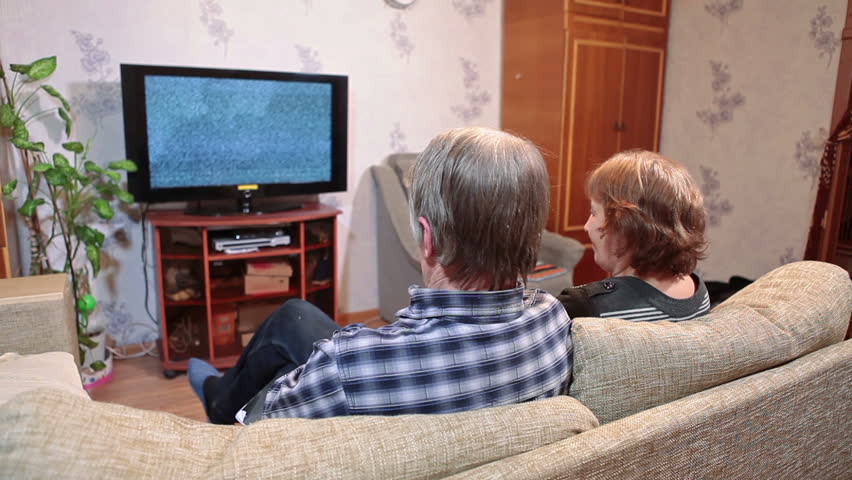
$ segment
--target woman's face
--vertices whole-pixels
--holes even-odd
[[[615,234],[603,232],[600,230],[604,222],[604,210],[602,205],[593,199],[591,202],[591,211],[588,219],[584,226],[584,230],[588,233],[592,246],[594,254],[594,260],[597,265],[605,271],[612,275],[616,275],[625,270],[627,263],[624,257],[618,257],[616,253],[618,242]]]

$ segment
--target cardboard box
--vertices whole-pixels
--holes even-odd
[[[235,305],[217,305],[213,307],[212,316],[213,339],[214,345],[227,345],[235,342],[235,338],[237,311]]]
[[[254,260],[246,262],[246,275],[273,276],[282,276],[291,277],[293,273],[293,269],[290,263],[287,260],[275,261]]]
[[[248,295],[268,293],[285,292],[290,289],[290,276],[278,276],[256,275],[246,275],[244,284],[245,294]]]
[[[255,330],[276,310],[281,306],[281,302],[259,302],[255,301],[250,303],[241,303],[238,307],[238,332],[251,332]]]

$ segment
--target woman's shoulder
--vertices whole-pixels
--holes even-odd
[[[598,305],[603,296],[609,295],[617,291],[619,287],[619,281],[615,278],[608,278],[603,280],[589,283],[579,286],[564,289],[557,297],[564,307],[571,318],[582,317],[598,317],[600,312]]]

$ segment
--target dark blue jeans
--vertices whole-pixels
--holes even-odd
[[[236,365],[230,369],[221,377],[209,377],[203,386],[207,403],[206,409],[211,422],[217,424],[231,424],[235,422],[235,414],[257,393],[273,380],[288,373],[306,362],[313,350],[313,343],[319,340],[330,338],[340,327],[322,311],[308,302],[298,299],[290,299],[264,321],[243,351]]]

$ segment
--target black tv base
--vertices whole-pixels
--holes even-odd
[[[245,215],[260,215],[268,213],[274,213],[300,209],[304,206],[302,203],[278,203],[271,205],[254,206],[250,197],[247,199],[243,197],[238,200],[235,204],[228,205],[222,204],[206,204],[199,202],[187,205],[184,213],[188,215],[201,216],[222,216]]]

